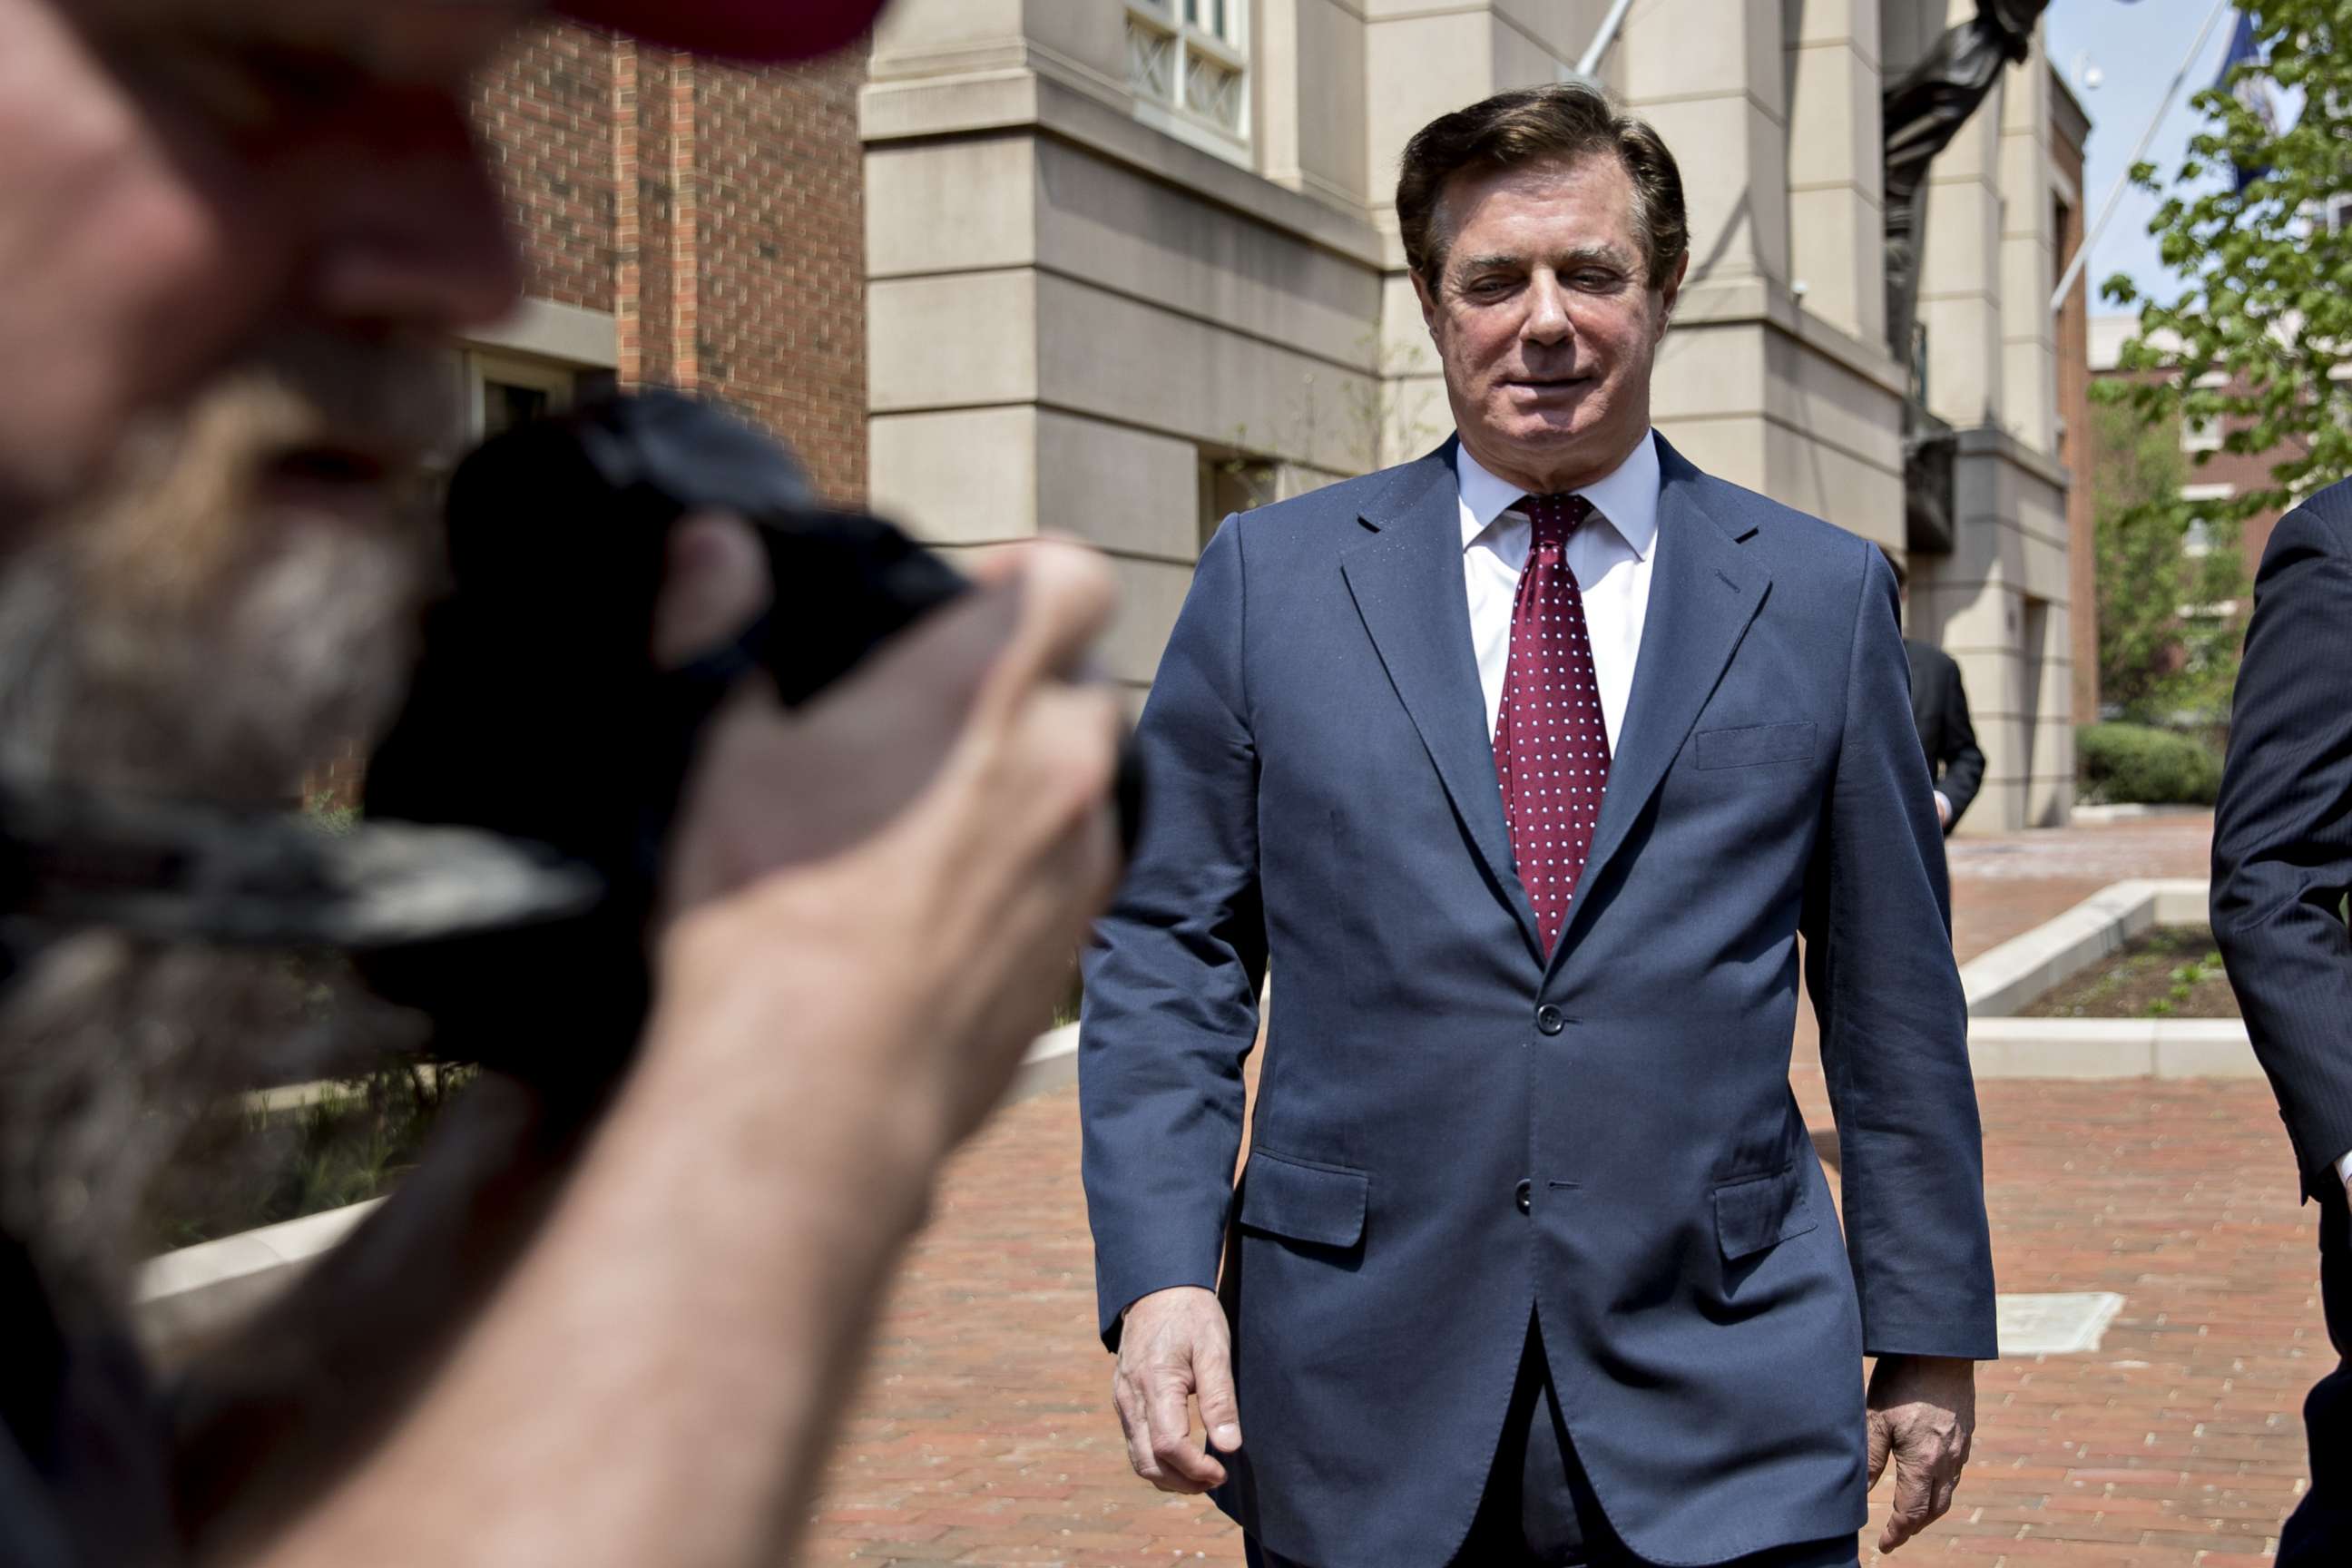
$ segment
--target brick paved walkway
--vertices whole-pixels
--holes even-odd
[[[2319,1316],[2309,1215],[2297,1207],[2287,1147],[2263,1085],[2249,1083],[2006,1081],[1982,1086],[1998,1269],[2004,1290],[2113,1290],[2126,1303],[2095,1354],[2003,1362],[1982,1371],[1977,1452],[1952,1516],[1889,1562],[1952,1568],[2242,1568],[2260,1563],[2305,1483],[2300,1398],[2332,1359]],[[1238,1536],[1202,1501],[1164,1499],[1130,1477],[1108,1402],[1109,1363],[1092,1338],[1091,1259],[1078,1182],[1076,1095],[1066,1089],[1010,1109],[955,1166],[897,1292],[803,1556],[811,1563],[1065,1564],[1076,1568],[1240,1561]],[[1958,946],[1971,955],[2124,876],[2202,875],[2207,823],[2176,818],[1954,846]],[[1793,1075],[1810,1121],[1827,1127],[1817,1068]]]

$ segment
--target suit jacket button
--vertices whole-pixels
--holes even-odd
[[[1565,1021],[1563,1015],[1556,1005],[1547,1004],[1538,1007],[1536,1013],[1536,1024],[1540,1032],[1547,1036],[1557,1036],[1563,1030]]]
[[[1515,1190],[1515,1202],[1518,1211],[1524,1214],[1531,1213],[1531,1204],[1532,1187],[1531,1181],[1523,1179],[1517,1184]]]

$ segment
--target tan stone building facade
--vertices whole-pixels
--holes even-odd
[[[1433,116],[1503,88],[1559,79],[1602,24],[1607,0],[897,0],[875,37],[864,97],[871,487],[875,501],[950,546],[982,546],[1055,530],[1093,540],[1114,558],[1128,595],[1109,662],[1139,693],[1149,682],[1206,531],[1229,509],[1312,487],[1431,447],[1452,427],[1405,271],[1390,200],[1403,141]],[[1693,220],[1693,269],[1655,380],[1658,426],[1701,467],[1906,551],[1901,416],[1906,371],[1884,344],[1879,92],[1969,0],[1641,0],[1597,74],[1662,132],[1682,161]],[[1971,830],[2063,821],[2073,779],[2067,473],[2060,467],[2059,321],[2048,307],[2078,195],[2082,116],[2037,51],[2004,81],[1935,167],[1921,298],[1928,407],[1958,428],[1954,550],[1912,561],[1914,628],[1961,661],[1990,765]]]
[[[1427,450],[1451,429],[1441,384],[1404,270],[1390,199],[1402,142],[1431,117],[1502,88],[1559,79],[1593,39],[1609,0],[896,0],[869,49],[796,70],[750,72],[568,26],[540,30],[483,77],[477,106],[526,246],[528,305],[513,321],[462,343],[457,361],[478,433],[612,383],[678,384],[729,397],[793,442],[829,494],[871,500],[949,547],[979,547],[1054,531],[1091,539],[1112,556],[1128,595],[1108,660],[1138,696],[1147,688],[1202,542],[1223,513]],[[1884,344],[1879,93],[1970,0],[1638,0],[1598,74],[1677,148],[1693,215],[1693,269],[1655,380],[1659,426],[1700,465],[1906,553],[1901,411],[1907,370]],[[1990,765],[1971,830],[2060,821],[2070,799],[2075,650],[2090,628],[2071,600],[2066,430],[2079,427],[2080,299],[2053,317],[2048,296],[2080,226],[2081,113],[2037,53],[2004,80],[1934,168],[1920,299],[1926,405],[1957,429],[1952,550],[1913,556],[1912,628],[1961,661]]]

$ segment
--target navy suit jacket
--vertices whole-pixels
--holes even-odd
[[[2210,895],[2212,927],[2256,1051],[2273,1085],[2311,1196],[2342,1189],[2333,1163],[2352,1150],[2352,943],[2342,911],[2352,879],[2352,480],[2322,490],[2278,522],[2264,552],[2235,695],[2227,762],[2216,810]]]
[[[1533,1312],[1576,1448],[1613,1527],[1640,1555],[1668,1563],[1707,1563],[1858,1529],[1864,1520],[1864,1353],[1995,1354],[1978,1122],[1931,793],[1910,711],[1891,571],[1861,540],[1699,472],[1660,440],[1664,486],[1646,626],[1604,808],[1571,917],[1549,963],[1514,868],[1470,634],[1451,445],[1426,458],[1227,521],[1204,552],[1137,732],[1152,801],[1130,874],[1087,957],[1080,1062],[1086,1171],[1106,1342],[1134,1300],[1168,1286],[1220,1286],[1232,1317],[1244,1444],[1218,1500],[1276,1553],[1321,1564],[1443,1565],[1465,1535],[1494,1454]],[[1847,1245],[1789,1084],[1801,931],[1840,1131]],[[1278,973],[1246,1174],[1234,1184],[1262,973]]]
[[[1951,819],[1944,829],[1948,837],[1978,794],[1986,763],[1976,740],[1962,677],[1957,661],[1937,647],[1906,638],[1914,718],[1931,777],[1951,805]]]

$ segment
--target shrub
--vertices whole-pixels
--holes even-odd
[[[264,1109],[258,1097],[237,1096],[215,1107],[193,1127],[171,1170],[150,1194],[144,1226],[149,1250],[167,1250],[384,1195],[415,1166],[438,1115],[477,1076],[470,1068],[394,1063],[381,1067],[362,1079],[319,1085],[315,1095],[279,1110]]]
[[[2147,726],[2126,723],[2101,723],[2083,727],[2077,731],[2078,780],[2084,803],[2212,804],[2218,795],[2222,762],[2215,749],[2188,735]]]

